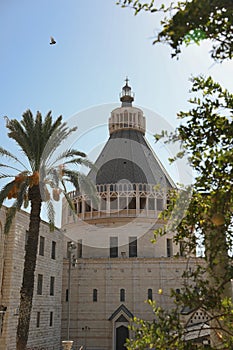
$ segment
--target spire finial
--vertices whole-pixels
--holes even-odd
[[[122,91],[120,95],[120,101],[122,102],[122,106],[132,106],[132,102],[134,101],[134,94],[131,90],[131,88],[128,84],[129,80],[127,75],[125,81],[126,82],[125,86],[122,89]]]

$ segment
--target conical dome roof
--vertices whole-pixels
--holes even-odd
[[[173,182],[145,138],[145,118],[141,109],[130,106],[122,106],[113,110],[109,122],[110,137],[95,163],[97,171],[91,170],[88,176],[97,185],[123,183],[160,185],[164,188],[170,188],[175,186]]]

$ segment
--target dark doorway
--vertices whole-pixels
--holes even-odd
[[[129,332],[128,328],[124,326],[119,326],[121,327],[116,328],[116,350],[126,350],[126,347],[123,345],[126,343],[126,339],[129,338]]]

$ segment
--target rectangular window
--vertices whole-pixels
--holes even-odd
[[[120,302],[125,302],[125,289],[120,289]]]
[[[52,327],[53,325],[53,312],[50,312],[50,317],[49,326]]]
[[[51,257],[51,259],[56,259],[56,242],[54,241],[52,241]]]
[[[185,256],[185,245],[183,241],[180,241],[180,256],[183,257]]]
[[[172,239],[167,239],[167,257],[172,257],[173,253],[172,244]]]
[[[163,199],[157,199],[157,210],[159,211],[163,211],[164,207],[163,203]]]
[[[43,276],[42,274],[38,274],[37,283],[37,295],[42,295],[43,283]]]
[[[118,257],[118,237],[110,237],[110,258],[113,258]]]
[[[97,302],[97,292],[98,294],[97,290],[98,289],[93,289],[93,302]]]
[[[148,209],[151,210],[155,210],[155,199],[153,198],[148,198]]]
[[[66,289],[65,301],[68,302],[69,300],[69,289]]]
[[[153,293],[151,288],[149,289],[148,290],[148,300],[151,300],[152,302],[153,298]]]
[[[25,235],[25,248],[26,250],[26,246],[28,241],[29,232],[30,231],[26,230]]]
[[[45,237],[41,236],[40,235],[39,246],[39,255],[44,256],[44,252],[45,242]]]
[[[54,296],[54,290],[55,282],[55,278],[56,277],[52,276],[50,278],[50,295],[53,296]]]
[[[36,327],[39,328],[40,326],[40,312],[37,312],[36,323]]]
[[[137,237],[129,237],[129,257],[137,257]]]
[[[79,239],[77,245],[77,258],[82,258],[82,241],[83,240]]]

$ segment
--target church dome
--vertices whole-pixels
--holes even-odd
[[[98,158],[95,164],[97,172],[91,171],[89,176],[96,185],[104,184],[129,183],[134,184],[138,183],[145,184],[160,185],[163,187],[173,187],[172,181],[147,141],[145,137],[146,125],[146,119],[141,109],[131,105],[134,98],[131,89],[128,84],[128,77],[122,91],[120,99],[123,104],[113,110],[109,119],[109,129],[110,137]],[[127,105],[124,97],[127,99]]]

